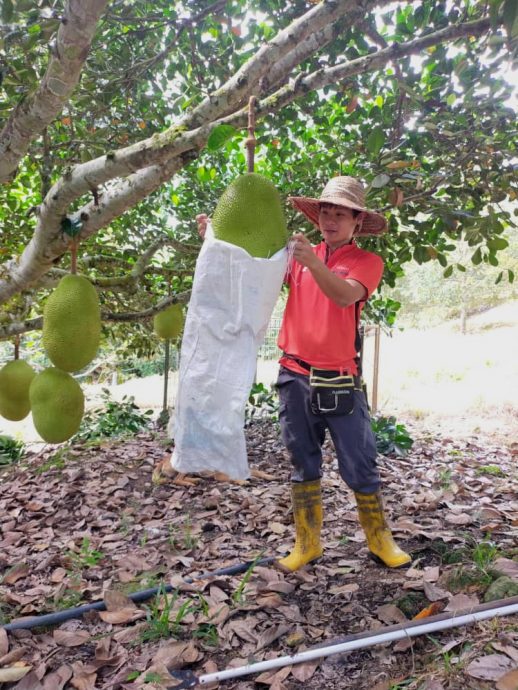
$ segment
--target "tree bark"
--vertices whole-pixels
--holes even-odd
[[[73,202],[90,191],[106,185],[102,192],[95,192],[97,197],[71,216],[73,220],[82,222],[80,240],[88,238],[157,189],[196,156],[206,143],[211,131],[220,123],[229,123],[236,127],[245,126],[247,121],[246,107],[228,114],[229,107],[234,107],[254,92],[262,78],[270,81],[270,87],[289,76],[290,70],[320,48],[324,40],[331,40],[335,30],[335,23],[346,15],[361,19],[366,8],[357,0],[337,0],[337,2],[323,2],[295,21],[264,47],[221,88],[165,132],[75,167],[61,178],[50,190],[41,206],[34,235],[19,259],[0,266],[0,305],[19,292],[36,284],[52,265],[53,260],[68,250],[69,239],[61,231],[61,222]],[[449,27],[403,44],[397,44],[360,58],[302,76],[261,100],[256,107],[257,117],[277,111],[306,93],[380,67],[392,60],[418,52],[428,47],[465,36],[478,35],[489,30],[489,18]],[[89,0],[89,6],[101,4],[101,0]],[[370,8],[376,3],[372,0],[366,0]]]
[[[57,36],[56,43],[51,48],[51,56],[46,73],[37,91],[20,102],[12,112],[0,135],[0,184],[15,176],[18,164],[27,151],[30,143],[37,138],[62,110],[79,80],[84,63],[88,55],[98,21],[107,4],[107,0],[69,0]]]

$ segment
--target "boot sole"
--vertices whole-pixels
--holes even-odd
[[[305,563],[295,570],[291,570],[282,565],[278,560],[272,561],[274,562],[270,565],[277,570],[286,574],[297,572],[306,566],[311,565],[316,563],[322,559],[322,555],[321,555]]]
[[[378,556],[370,551],[369,554],[369,558],[379,565],[381,565],[392,570],[401,569],[410,565],[411,559],[408,561],[395,566],[390,566]]]

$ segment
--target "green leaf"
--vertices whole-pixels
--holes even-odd
[[[446,101],[449,106],[453,106],[456,101],[457,98],[455,94],[454,93],[450,93],[446,99]]]
[[[471,258],[472,263],[475,265],[479,265],[482,261],[482,257],[481,248],[479,247],[474,253]]]
[[[369,135],[367,141],[367,148],[373,155],[377,155],[381,149],[385,142],[385,135],[383,129],[377,126]]]
[[[210,134],[207,143],[207,150],[214,151],[220,148],[237,133],[236,129],[230,125],[226,124],[221,124],[214,128]]]
[[[505,249],[510,245],[504,238],[492,238],[487,241],[487,245],[489,249],[493,251],[497,251]]]
[[[512,269],[507,269],[508,273],[508,279],[510,283],[513,283],[514,281],[515,276],[514,271],[510,270]]]
[[[443,273],[444,278],[447,278],[451,276],[453,272],[453,266],[451,265],[447,267]]]

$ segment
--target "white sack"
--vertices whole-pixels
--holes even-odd
[[[224,472],[233,479],[246,479],[249,475],[244,432],[245,407],[255,375],[257,352],[262,341],[281,288],[287,262],[287,251],[283,248],[270,259],[254,258],[241,248],[214,238],[209,228],[197,261],[192,289],[181,348],[179,378],[175,417],[171,424],[175,445],[171,465],[178,471],[186,473],[208,470]]]

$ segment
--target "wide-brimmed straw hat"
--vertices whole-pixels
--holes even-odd
[[[287,197],[293,206],[303,213],[315,226],[319,227],[319,220],[320,204],[326,203],[345,207],[365,213],[362,224],[355,231],[355,236],[376,235],[381,234],[386,228],[387,223],[385,217],[374,211],[368,210],[365,206],[365,190],[361,182],[353,177],[345,176],[338,176],[330,179],[323,190],[319,199],[308,197]]]

